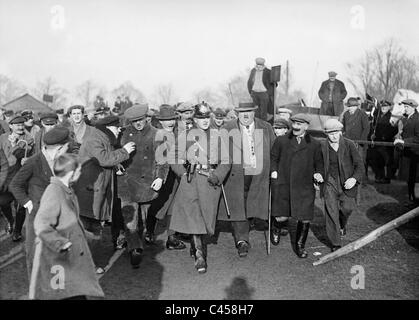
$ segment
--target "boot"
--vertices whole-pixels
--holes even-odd
[[[275,217],[273,217],[271,223],[271,241],[272,245],[276,246],[279,245],[280,240],[280,236],[286,236],[288,232],[287,231],[286,229],[285,229],[288,223],[288,221],[283,221],[277,222],[275,219]]]
[[[295,244],[295,249],[296,253],[299,258],[307,258],[308,254],[305,250],[305,245],[308,234],[310,223],[308,222],[303,222],[299,220],[297,223],[296,237]]]
[[[25,208],[21,206],[20,205],[18,209],[16,212],[16,216],[14,229],[12,239],[12,241],[17,242],[22,240],[22,236],[21,232],[24,224],[26,212]]]
[[[194,251],[195,263],[194,263],[196,270],[197,268],[198,273],[205,273],[207,268],[206,259],[206,253],[204,249],[204,247],[202,243],[202,237],[199,235],[193,235],[193,241],[195,245],[195,253]]]
[[[169,250],[181,250],[186,248],[186,246],[181,240],[177,239],[175,235],[173,234],[171,235],[169,235],[166,244],[166,248]]]

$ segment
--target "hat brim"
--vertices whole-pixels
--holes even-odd
[[[175,116],[166,116],[168,117],[162,116],[157,116],[155,117],[156,119],[161,121],[172,120],[176,120],[178,118],[175,114]]]
[[[127,118],[129,119],[127,120],[132,122],[142,120],[146,118],[147,116],[148,115],[144,115],[144,116],[131,118]]]
[[[289,119],[293,122],[304,123],[309,124],[311,123],[305,120],[299,119]]]
[[[42,119],[41,122],[48,125],[56,124],[57,122],[57,120],[55,119]]]
[[[210,118],[211,117],[209,113],[208,115],[196,115],[193,117],[199,119],[203,119]]]
[[[241,108],[239,107],[235,109],[233,109],[237,112],[241,112],[254,111],[258,109],[258,107],[256,106],[252,107],[245,107]]]
[[[324,130],[325,133],[328,134],[326,133],[340,132],[343,130],[341,129],[330,129],[328,130]]]

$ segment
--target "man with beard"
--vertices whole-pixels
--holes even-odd
[[[273,244],[278,245],[280,238],[279,233],[273,230],[280,230],[285,227],[290,217],[297,220],[297,225],[293,248],[299,258],[306,258],[305,244],[309,230],[310,222],[313,218],[314,212],[314,208],[315,192],[314,183],[322,183],[324,174],[322,154],[319,142],[314,139],[306,132],[309,126],[310,120],[307,114],[298,114],[291,117],[292,125],[292,131],[286,136],[278,137],[275,141],[271,151],[272,214],[273,220],[271,235]]]
[[[127,241],[128,251],[131,256],[131,263],[134,268],[138,268],[140,261],[139,257],[143,250],[143,211],[146,222],[146,232],[144,237],[146,244],[155,244],[154,231],[156,223],[156,210],[149,211],[150,207],[155,205],[155,201],[167,175],[168,165],[160,164],[156,162],[155,153],[157,146],[155,139],[157,130],[147,122],[148,105],[144,104],[135,104],[126,110],[124,116],[130,124],[124,132],[121,139],[121,145],[130,142],[136,144],[136,150],[127,161],[123,162],[122,165],[125,169],[126,175],[122,176],[118,178],[118,191],[122,203],[121,207],[125,225],[125,234]]]
[[[331,244],[331,250],[334,251],[341,247],[341,236],[346,236],[346,228],[349,217],[356,208],[356,199],[358,185],[364,174],[364,167],[363,162],[355,145],[352,141],[342,136],[343,125],[336,119],[328,119],[324,125],[324,130],[327,136],[327,141],[322,141],[322,152],[324,163],[324,172],[325,182],[321,189],[321,194],[325,201],[326,225],[326,231]]]
[[[224,126],[229,135],[230,159],[232,166],[225,182],[225,189],[226,201],[220,201],[220,208],[218,220],[231,222],[233,230],[237,250],[240,257],[246,257],[250,247],[249,232],[251,219],[268,220],[270,151],[274,140],[274,133],[271,125],[265,121],[255,117],[255,110],[258,108],[252,103],[240,103],[235,110],[239,119],[227,122]],[[226,203],[228,204],[229,210],[227,210]]]
[[[322,83],[318,93],[321,103],[320,114],[322,115],[341,116],[343,109],[343,101],[346,97],[347,93],[344,83],[340,80],[336,79],[337,73],[331,70],[328,74],[330,78]]]
[[[33,153],[34,139],[25,129],[24,123],[28,120],[24,117],[16,114],[10,121],[11,133],[5,133],[0,136],[0,149],[2,149],[8,161],[9,168],[6,181],[3,187],[3,191],[1,195],[2,210],[7,216],[11,216],[11,204],[14,198],[8,189],[10,182],[25,162]],[[12,241],[19,241],[22,239],[21,232],[25,218],[25,208],[21,206],[18,206],[14,228],[10,225],[9,232],[13,232]]]
[[[40,131],[40,127],[34,123],[34,116],[33,111],[29,110],[25,110],[23,111],[22,111],[21,115],[26,118],[26,120],[24,124],[25,126],[25,130],[27,130],[31,135],[34,138],[37,132],[38,133]]]
[[[419,172],[418,168],[419,164],[419,147],[407,147],[403,149],[403,153],[402,162],[400,166],[402,177],[406,178],[408,186],[408,192],[409,200],[416,204],[419,200]],[[402,133],[395,139],[394,144],[402,147],[406,143],[414,143],[419,144],[419,114],[417,111],[418,103],[412,99],[407,99],[402,101],[402,103],[405,109],[405,117],[402,121],[403,127]]]
[[[180,118],[177,122],[177,126],[178,130],[179,133],[185,130],[187,130],[186,131],[191,129],[193,125],[193,119],[194,105],[192,102],[186,101],[188,102],[183,102],[178,105],[176,109],[177,112]]]
[[[210,108],[205,104],[197,104],[194,109],[194,121],[196,128],[191,129],[187,136],[187,143],[185,151],[180,148],[177,151],[178,160],[184,163],[171,165],[172,169],[180,179],[179,187],[174,199],[170,228],[179,232],[192,235],[191,244],[191,251],[195,259],[195,267],[199,273],[205,273],[207,269],[206,245],[202,236],[214,234],[218,204],[221,192],[220,184],[222,184],[230,168],[227,157],[224,162],[220,153],[219,138],[211,135],[210,124]]]
[[[172,214],[172,209],[173,200],[179,185],[179,180],[169,165],[174,163],[175,159],[172,158],[175,154],[176,141],[178,132],[176,125],[177,116],[174,107],[167,105],[161,105],[159,113],[155,116],[162,128],[156,133],[156,141],[161,142],[161,143],[156,151],[156,160],[169,166],[166,180],[161,189],[157,198],[149,208],[149,212],[153,213],[157,211],[156,218],[162,220],[167,216],[167,235],[166,248],[169,250],[181,250],[186,248],[184,242],[177,237],[176,232],[169,227]],[[159,157],[163,158],[160,161]]]
[[[80,216],[86,229],[97,235],[101,235],[102,225],[105,221],[112,221],[111,230],[114,247],[118,237],[123,226],[121,217],[116,216],[119,210],[113,210],[116,199],[115,186],[115,167],[129,158],[129,154],[135,150],[135,142],[127,142],[122,148],[119,147],[118,138],[121,130],[120,119],[115,116],[109,116],[99,121],[96,128],[92,128],[90,135],[86,137],[82,144],[79,152],[79,156],[83,164],[81,175],[75,186],[75,191],[79,200],[80,210]],[[96,264],[98,265],[97,257],[94,257]],[[92,242],[93,247],[98,242]],[[98,268],[98,274],[103,271]],[[95,250],[92,251],[94,255]]]
[[[26,208],[27,213],[25,227],[26,232],[25,237],[26,259],[29,278],[31,273],[33,258],[33,253],[35,236],[33,224],[40,202],[42,194],[50,182],[50,179],[53,175],[53,165],[56,158],[65,153],[68,149],[70,131],[64,127],[61,126],[51,129],[45,132],[41,149],[37,154],[29,159],[16,174],[10,184],[9,188],[20,205]]]

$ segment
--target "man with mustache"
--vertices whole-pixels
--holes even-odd
[[[293,243],[293,249],[299,258],[306,258],[308,254],[305,250],[305,244],[308,234],[310,222],[313,218],[314,212],[315,188],[313,183],[322,183],[324,174],[324,165],[319,142],[311,137],[307,132],[311,118],[306,114],[298,114],[291,117],[292,129],[289,134],[276,139],[271,151],[271,156],[272,202],[272,222],[271,240],[274,245],[278,245],[280,240],[280,233],[273,231],[282,229],[287,225],[289,218],[297,219],[297,225],[295,237]]]

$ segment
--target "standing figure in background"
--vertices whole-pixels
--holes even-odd
[[[260,57],[255,59],[256,64],[254,68],[252,69],[247,82],[248,91],[252,98],[254,103],[258,108],[256,111],[255,116],[265,121],[269,120],[268,119],[268,113],[273,115],[274,87],[278,84],[271,82],[271,70],[265,66],[265,59]]]
[[[328,74],[330,78],[322,83],[318,93],[319,97],[321,101],[320,114],[323,115],[340,116],[344,110],[343,101],[346,97],[347,93],[344,83],[340,80],[336,79],[337,73],[331,70]]]
[[[91,135],[94,128],[90,126],[85,123],[84,118],[85,110],[83,106],[79,105],[75,105],[70,107],[68,111],[70,118],[70,125],[69,129],[74,133],[74,140],[80,147],[86,139]]]
[[[273,128],[276,137],[283,136],[289,133],[289,132],[291,128],[291,122],[283,118],[277,118],[274,122]]]

